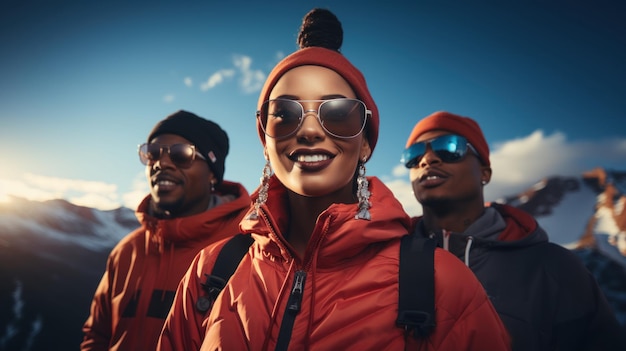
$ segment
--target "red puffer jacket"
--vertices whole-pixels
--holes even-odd
[[[179,349],[196,350],[203,340],[200,350],[274,350],[282,324],[290,323],[284,318],[288,305],[300,307],[290,332],[289,350],[510,350],[508,334],[480,284],[468,268],[454,256],[438,248],[435,253],[436,328],[430,337],[424,340],[405,339],[404,331],[394,325],[397,316],[399,251],[400,238],[410,230],[410,220],[389,189],[376,178],[370,178],[371,221],[355,219],[357,204],[334,204],[320,215],[303,259],[296,257],[280,232],[287,224],[286,189],[272,177],[268,200],[258,220],[244,220],[241,225],[244,232],[253,235],[255,242],[215,303],[209,316],[205,317],[192,311],[206,273],[211,271],[216,255],[223,243],[209,247],[197,257],[178,290],[175,305],[171,311],[161,339],[161,350]],[[288,301],[293,294],[295,278],[302,289],[301,300]]]
[[[90,314],[83,327],[84,337],[80,347],[82,351],[154,350],[181,278],[187,270],[190,263],[200,250],[208,245],[238,233],[240,221],[249,207],[250,197],[244,187],[238,183],[224,181],[220,188],[224,190],[219,195],[234,195],[235,199],[195,215],[168,219],[158,219],[148,214],[150,195],[146,196],[138,208],[136,215],[141,223],[141,227],[124,237],[110,253],[104,274],[95,292],[90,310]]]

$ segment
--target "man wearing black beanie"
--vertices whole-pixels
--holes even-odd
[[[83,327],[84,335],[80,350],[155,350],[160,332],[173,300],[178,283],[196,254],[207,245],[238,233],[239,223],[251,203],[249,194],[241,184],[224,180],[225,159],[229,150],[229,138],[218,124],[181,109],[157,123],[139,149],[140,161],[146,165],[146,174],[150,187],[150,192],[139,205],[136,214],[142,226],[121,240],[112,251],[109,257],[104,275],[95,293],[89,316]]]

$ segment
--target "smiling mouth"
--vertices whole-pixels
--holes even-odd
[[[431,180],[439,179],[442,177],[435,175],[429,175],[431,176],[427,176],[421,179],[426,181]]]
[[[324,161],[330,159],[329,155],[317,154],[315,155],[298,155],[296,156],[294,161],[305,163],[319,162]]]
[[[162,186],[171,186],[176,185],[176,183],[172,181],[168,180],[160,180],[156,182],[155,185]]]
[[[152,184],[153,189],[159,193],[172,191],[173,190],[177,188],[181,183],[179,180],[175,179],[165,176],[158,176],[160,177],[156,177],[156,178]]]

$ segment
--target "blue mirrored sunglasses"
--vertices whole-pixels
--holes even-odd
[[[444,162],[449,163],[453,163],[461,161],[467,153],[468,149],[471,149],[477,156],[478,154],[472,145],[468,143],[467,139],[461,136],[452,134],[447,134],[429,140],[418,142],[413,144],[403,151],[400,162],[410,169],[416,166],[425,154],[429,144],[434,153]]]

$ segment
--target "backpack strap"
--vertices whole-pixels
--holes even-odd
[[[206,278],[205,283],[201,284],[203,289],[208,296],[201,296],[196,303],[196,308],[201,312],[207,312],[219,294],[237,268],[243,256],[247,253],[250,246],[254,240],[251,235],[246,235],[239,233],[227,241],[218,254],[217,258],[213,267],[211,274],[204,274]]]
[[[399,274],[399,294],[398,315],[396,325],[404,329],[409,333],[413,333],[414,338],[425,337],[435,328],[434,293],[434,253],[436,244],[434,240],[412,234],[407,234],[401,238]]]

